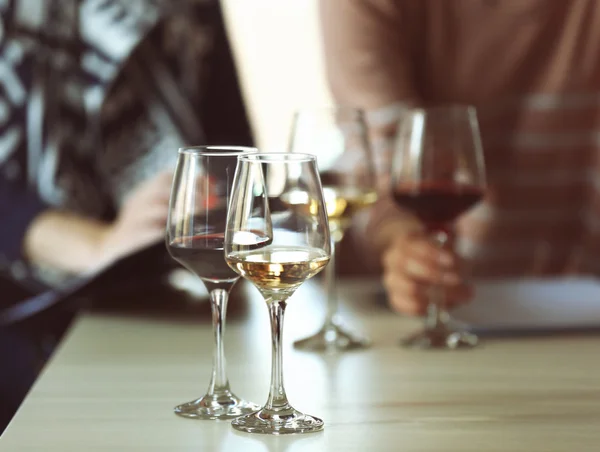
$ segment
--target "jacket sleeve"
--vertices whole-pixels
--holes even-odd
[[[38,198],[35,194],[30,192],[20,184],[10,181],[2,174],[0,175],[0,259],[5,265],[9,265],[17,261],[23,260],[23,243],[28,227],[35,217],[47,208],[47,205]]]

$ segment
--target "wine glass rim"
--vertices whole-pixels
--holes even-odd
[[[316,155],[304,153],[280,152],[268,152],[262,153],[254,153],[238,154],[238,160],[251,162],[254,161],[258,161],[266,163],[273,162],[282,162],[287,161],[300,162],[316,162]]]
[[[364,108],[347,105],[321,105],[323,106],[311,107],[299,107],[295,109],[294,113],[295,115],[304,114],[323,114],[335,112],[351,112],[356,114],[360,116],[365,114]]]
[[[445,113],[453,111],[462,111],[466,113],[472,112],[476,111],[476,107],[471,104],[450,103],[448,104],[438,104],[429,106],[408,108],[407,113],[410,114],[436,114]]]
[[[203,145],[199,146],[187,146],[179,148],[178,153],[181,154],[186,154],[206,156],[210,157],[221,156],[226,156],[230,157],[237,156],[249,153],[258,153],[258,149],[256,147],[244,146],[216,145]]]

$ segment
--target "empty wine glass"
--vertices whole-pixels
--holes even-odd
[[[440,248],[452,246],[451,238],[454,221],[482,199],[486,185],[484,160],[476,113],[474,107],[453,105],[428,109],[415,109],[406,114],[400,124],[392,168],[391,189],[397,205],[416,216],[424,225],[427,231]],[[443,290],[440,286],[433,286],[431,290],[424,330],[402,341],[405,346],[428,348],[455,348],[476,346],[478,339],[474,334],[454,328],[447,310]]]
[[[240,276],[226,264],[223,252],[228,203],[238,155],[257,151],[253,148],[222,146],[180,148],[172,189],[166,235],[166,245],[171,256],[203,281],[210,295],[215,342],[212,375],[207,393],[203,397],[175,407],[175,413],[184,417],[200,419],[229,419],[257,410],[259,406],[241,399],[231,392],[226,372],[223,339],[227,304],[229,292]]]
[[[316,334],[293,343],[299,349],[322,351],[358,349],[368,346],[368,340],[344,328],[340,319],[338,301],[336,290],[336,251],[356,213],[372,205],[377,199],[374,161],[368,138],[366,122],[362,110],[348,107],[332,107],[320,109],[299,111],[294,115],[289,148],[291,152],[308,152],[317,155],[318,164],[331,231],[332,243],[332,259],[325,272],[325,280],[327,296],[327,310],[324,324]],[[302,198],[297,195],[292,201],[303,203]]]
[[[323,421],[319,418],[301,413],[292,407],[288,401],[283,382],[282,343],[284,313],[289,299],[302,283],[320,272],[331,259],[330,235],[320,179],[317,171],[315,157],[311,155],[283,153],[274,154],[250,154],[240,156],[229,211],[225,241],[225,253],[228,264],[243,277],[255,285],[264,297],[270,314],[272,338],[272,367],[270,392],[266,405],[257,412],[239,417],[231,423],[235,429],[251,433],[281,434],[314,432],[323,429]],[[283,201],[291,193],[298,193],[305,197],[304,209],[296,209]],[[267,246],[256,248],[256,242],[262,243],[265,236],[270,239]]]

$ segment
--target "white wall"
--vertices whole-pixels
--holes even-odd
[[[223,0],[224,9],[240,74],[242,85],[258,147],[264,151],[283,150],[287,143],[291,117],[294,109],[301,107],[317,107],[332,104],[326,85],[321,51],[317,12],[317,0]]]

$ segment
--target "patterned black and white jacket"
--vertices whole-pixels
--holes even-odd
[[[21,243],[28,225],[38,213],[50,205],[96,218],[110,219],[130,189],[142,180],[174,164],[177,148],[184,144],[251,144],[251,138],[218,0],[0,0],[0,226],[0,270],[19,280],[40,279],[21,257]]]

